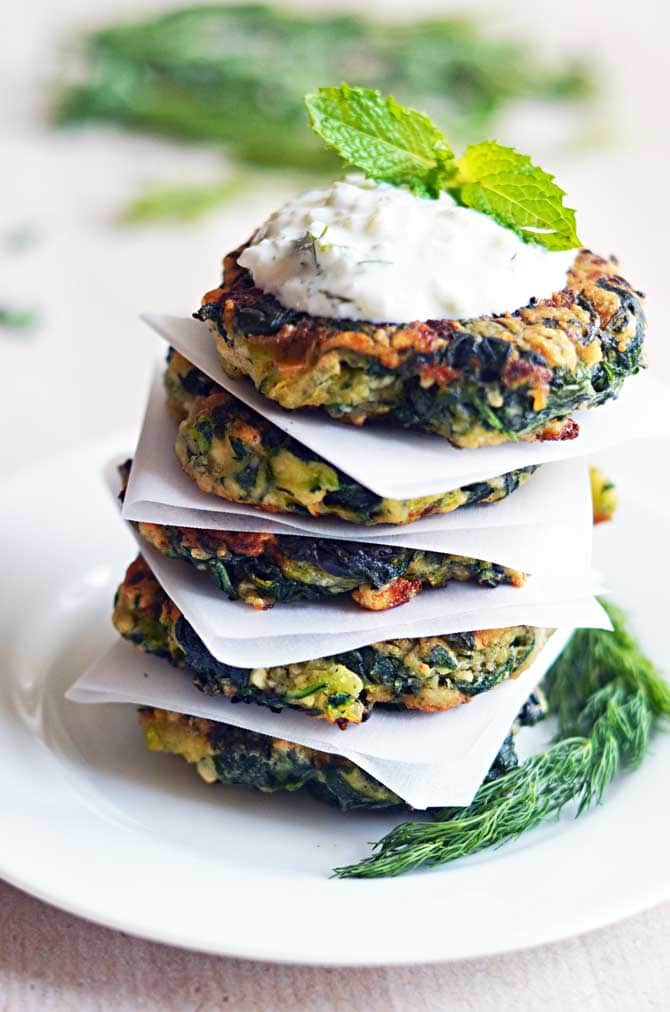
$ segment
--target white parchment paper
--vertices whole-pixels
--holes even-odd
[[[292,663],[339,652],[382,640],[433,635],[522,624],[551,627],[566,626],[600,627],[607,622],[603,611],[591,595],[601,588],[589,566],[566,547],[566,558],[571,564],[552,573],[530,576],[524,587],[487,588],[453,582],[443,588],[426,591],[398,608],[375,613],[359,608],[347,594],[312,602],[297,602],[258,612],[241,602],[227,599],[211,578],[181,560],[169,559],[153,548],[129,525],[138,546],[168,596],[174,601],[210,651],[219,661],[243,667],[262,667]],[[111,493],[115,495],[114,471],[110,468],[106,476]]]
[[[82,703],[127,703],[154,706],[220,721],[343,756],[358,764],[417,809],[443,805],[467,805],[473,798],[519,709],[572,634],[570,628],[558,630],[532,665],[517,680],[510,680],[446,713],[428,714],[374,710],[368,723],[342,730],[288,709],[276,715],[261,706],[233,704],[224,699],[207,697],[193,687],[187,675],[157,658],[140,653],[128,643],[120,641],[80,677],[66,694],[68,699]]]
[[[381,612],[364,611],[345,595],[315,602],[298,602],[259,612],[238,601],[229,601],[208,577],[179,560],[167,559],[136,536],[139,548],[158,580],[213,655],[222,662],[245,667],[264,667],[301,661],[384,640],[434,635],[518,625],[602,627],[606,621],[599,605],[593,602],[594,581],[590,572],[575,573],[564,581],[532,576],[524,588],[504,587],[493,589],[454,583],[438,590],[427,591],[401,607]]]
[[[291,435],[379,495],[402,499],[441,492],[532,464],[554,462],[590,454],[621,441],[656,438],[665,440],[670,434],[670,416],[664,407],[668,394],[667,387],[647,373],[628,379],[619,398],[593,410],[576,411],[573,416],[580,426],[579,438],[562,442],[514,443],[475,449],[456,449],[439,437],[380,426],[350,427],[331,420],[321,412],[298,411],[288,412],[257,392],[249,380],[230,380],[219,364],[213,339],[206,325],[196,320],[158,314],[145,314],[142,318],[151,328],[219,384]],[[390,451],[393,456],[393,467],[388,467]]]
[[[424,518],[403,527],[367,527],[332,519],[304,518],[289,514],[266,514],[253,507],[235,503],[204,493],[181,469],[174,453],[176,426],[166,410],[161,368],[152,381],[147,407],[122,513],[126,519],[217,530],[260,531],[308,536],[324,536],[460,554],[498,563],[527,572],[548,573],[569,569],[580,559],[578,569],[588,565],[591,548],[592,509],[587,467],[581,460],[546,465],[532,475],[525,485],[499,503],[463,508],[448,514]]]
[[[564,625],[607,628],[609,624],[604,611],[592,596],[593,584],[582,586],[578,597],[574,588],[533,587],[527,594],[515,588],[497,588],[494,592],[467,585],[452,586],[422,595],[400,608],[380,613],[365,612],[351,603],[335,599],[331,603],[303,602],[262,613],[253,612],[245,604],[224,600],[213,584],[207,587],[199,573],[166,559],[153,549],[142,546],[142,552],[161,584],[214,656],[222,662],[241,667],[264,667],[288,664],[338,653],[383,640],[442,635],[465,631],[523,625],[553,628]],[[495,597],[503,594],[505,599],[496,603]],[[430,597],[443,594],[441,602]]]

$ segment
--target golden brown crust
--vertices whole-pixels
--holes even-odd
[[[214,336],[223,368],[233,376],[249,375],[257,389],[286,408],[320,407],[338,420],[360,425],[370,418],[383,418],[401,426],[436,432],[458,446],[475,447],[519,439],[571,439],[578,434],[577,424],[569,418],[571,410],[597,405],[617,394],[625,378],[639,370],[645,325],[639,294],[619,275],[617,262],[584,250],[577,252],[563,289],[509,313],[462,320],[427,320],[402,324],[339,320],[311,316],[281,306],[276,299],[255,286],[249,272],[237,264],[240,248],[226,257],[223,286],[205,294],[198,318],[206,320]]]
[[[585,300],[597,311],[601,328],[607,328],[621,305],[616,294],[600,287],[599,282],[606,279],[632,291],[631,285],[618,274],[618,263],[614,257],[607,259],[582,249],[577,254],[563,290],[514,312],[465,320],[416,321],[402,325],[361,323],[358,329],[346,329],[337,321],[300,314],[298,322],[285,324],[274,334],[247,334],[248,341],[262,349],[286,370],[315,366],[320,358],[334,348],[347,349],[375,359],[388,368],[397,369],[412,353],[433,356],[459,332],[476,332],[480,326],[491,336],[506,340],[524,350],[541,353],[550,367],[573,363],[576,357],[591,365],[600,359],[600,348],[593,331],[591,311],[582,307]],[[204,294],[202,305],[217,303],[222,304],[224,324],[232,329],[236,326],[235,315],[239,309],[251,307],[268,297],[252,283],[249,271],[236,262],[247,244],[243,245],[224,258],[224,285]],[[424,373],[447,385],[460,371],[444,367],[438,372],[428,366]],[[540,388],[545,377],[540,366],[537,378]],[[514,360],[507,368],[514,369]]]

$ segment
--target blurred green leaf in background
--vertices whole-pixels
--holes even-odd
[[[308,130],[302,95],[322,85],[348,82],[376,88],[424,111],[461,141],[479,139],[498,111],[516,99],[528,97],[559,100],[580,99],[590,93],[591,79],[584,66],[568,63],[556,68],[546,66],[522,41],[505,41],[484,35],[474,18],[442,18],[412,22],[375,22],[351,15],[308,15],[257,4],[189,7],[139,22],[103,28],[84,40],[84,82],[63,87],[55,105],[55,120],[60,123],[106,122],[187,140],[220,143],[241,160],[258,165],[327,171],[338,166],[338,159]]]
[[[120,221],[125,224],[135,225],[163,221],[165,220],[184,223],[196,221],[218,206],[244,193],[252,185],[252,179],[247,175],[237,172],[234,176],[215,182],[174,185],[158,185],[148,188],[139,196],[130,202],[120,216]]]

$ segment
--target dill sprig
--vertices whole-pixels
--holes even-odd
[[[432,822],[404,822],[374,845],[372,856],[356,864],[334,869],[339,878],[391,877],[425,866],[436,866],[509,841],[559,813],[569,803],[576,805],[576,815],[602,800],[606,788],[621,769],[636,767],[644,758],[657,720],[670,714],[670,687],[627,630],[623,613],[612,604],[603,602],[612,620],[614,631],[578,630],[545,677],[545,687],[551,712],[558,718],[558,732],[552,745],[499,779],[482,785],[469,807],[432,810]]]
[[[528,46],[516,38],[492,37],[483,18],[462,16],[400,21],[371,20],[348,13],[307,13],[256,3],[198,3],[132,22],[106,25],[82,40],[81,60],[72,83],[66,80],[55,99],[55,119],[67,123],[104,122],[192,141],[220,144],[249,164],[338,172],[339,162],[305,126],[303,95],[325,81],[338,81],[348,76],[359,85],[382,88],[409,103],[424,108],[462,138],[477,137],[498,112],[528,98],[559,102],[588,100],[601,76],[593,70],[593,53],[588,64],[563,58],[551,64],[539,58],[533,39]]]

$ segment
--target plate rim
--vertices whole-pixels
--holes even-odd
[[[539,937],[516,942],[512,945],[486,946],[477,951],[466,954],[461,953],[416,955],[406,959],[377,956],[338,958],[330,960],[327,956],[288,956],[260,947],[252,952],[246,947],[235,948],[234,944],[226,943],[223,947],[198,943],[174,933],[131,925],[120,920],[88,911],[83,907],[16,880],[0,868],[0,878],[14,888],[69,915],[77,917],[93,925],[126,934],[132,937],[205,955],[285,965],[332,968],[368,968],[419,966],[441,963],[461,962],[495,957],[518,952],[527,952],[570,939],[582,937],[595,931],[608,928],[652,909],[670,900],[670,886],[666,885],[662,895],[651,897],[646,895],[637,903],[622,904],[616,911],[610,910],[605,919],[598,915],[586,919],[578,931],[565,925],[557,931],[548,931]]]
[[[531,949],[587,933],[640,913],[670,898],[670,876],[643,888],[628,888],[603,895],[600,902],[580,911],[580,924],[575,926],[573,912],[566,911],[558,921],[548,916],[540,923],[517,923],[513,937],[501,937],[497,943],[484,943],[466,952],[449,944],[449,937],[443,937],[420,952],[415,951],[405,957],[374,950],[370,944],[364,954],[335,955],[331,958],[324,952],[288,951],[286,944],[274,947],[245,940],[237,942],[234,934],[222,940],[204,941],[191,931],[169,925],[152,925],[145,919],[129,913],[127,919],[86,904],[81,896],[69,894],[66,881],[61,890],[49,886],[41,874],[27,877],[18,873],[3,847],[0,856],[0,876],[17,889],[74,916],[137,937],[207,954],[284,964],[333,967],[404,966],[480,958]],[[47,461],[32,463],[11,472],[0,496],[2,500],[11,499],[20,485],[47,466],[62,468],[66,464],[91,454],[102,457],[112,446],[128,445],[127,433],[108,438],[87,440],[55,455]],[[396,881],[406,883],[412,878],[372,880],[387,886]],[[346,887],[362,888],[365,884],[348,882]],[[451,866],[454,870],[467,864],[467,859]],[[511,848],[505,848],[503,857],[515,854]],[[448,870],[428,872],[447,876]],[[7,700],[7,694],[2,692],[0,699]]]

